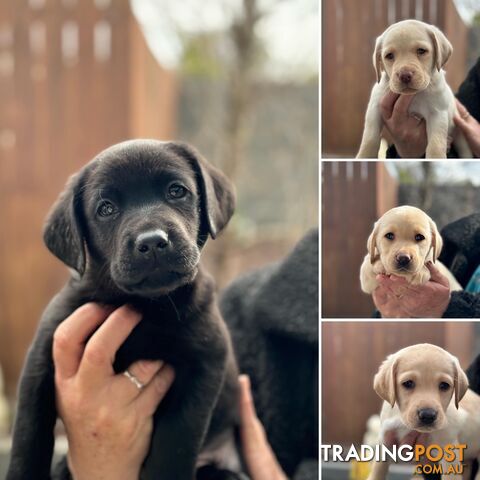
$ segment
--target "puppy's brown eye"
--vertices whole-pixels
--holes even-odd
[[[387,238],[389,240],[394,240],[395,237],[393,233],[392,232],[388,232],[390,233],[385,234],[385,238]]]
[[[426,239],[425,238],[423,235],[419,234],[418,233],[415,237],[415,239],[418,243],[419,242]]]
[[[418,48],[417,50],[417,54],[419,55],[423,55],[427,53],[428,52],[427,50],[422,48]]]
[[[172,184],[169,188],[168,195],[170,198],[175,199],[179,199],[185,197],[187,193],[187,189],[183,186],[179,184]]]
[[[107,201],[103,201],[98,207],[97,210],[97,214],[102,217],[107,217],[115,213],[115,207],[111,202]]]
[[[450,389],[450,385],[449,384],[445,382],[441,382],[439,385],[439,389],[443,391],[446,391]]]
[[[394,55],[393,53],[389,53],[385,55],[385,59],[389,60],[393,60],[394,59]]]
[[[415,387],[415,383],[413,381],[409,380],[404,382],[403,381],[402,386],[405,388],[409,390],[414,388]]]

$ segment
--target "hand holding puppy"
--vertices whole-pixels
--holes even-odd
[[[431,262],[426,265],[430,272],[431,276],[429,281],[423,285],[414,285],[410,284],[403,278],[393,275],[389,276],[380,274],[377,278],[379,285],[377,289],[373,292],[373,299],[376,307],[380,312],[384,318],[441,318],[447,307],[450,300],[450,289],[449,282]]]
[[[138,479],[141,466],[148,451],[153,424],[153,413],[171,386],[174,376],[172,368],[158,361],[139,361],[128,369],[145,387],[139,390],[125,375],[114,373],[112,366],[116,351],[140,320],[140,315],[125,306],[115,310],[90,303],[79,308],[58,327],[54,337],[53,352],[55,367],[56,399],[58,410],[66,428],[69,442],[68,464],[75,480],[114,479]],[[89,336],[98,326],[97,330],[87,342]]]

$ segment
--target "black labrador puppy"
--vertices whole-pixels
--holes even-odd
[[[213,238],[225,227],[233,213],[235,200],[233,187],[227,178],[190,147],[180,143],[149,140],[134,140],[115,145],[102,152],[71,179],[47,219],[44,235],[45,243],[52,253],[74,270],[68,283],[46,308],[22,374],[8,480],[49,479],[50,475],[56,417],[52,340],[56,327],[78,307],[92,301],[118,306],[128,303],[142,313],[143,318],[116,354],[114,371],[123,372],[136,360],[162,359],[174,367],[176,374],[174,384],[155,414],[150,450],[141,472],[141,479],[192,480],[195,476],[197,455],[231,440],[237,420],[237,371],[229,335],[216,303],[213,280],[199,266],[200,252],[209,235]],[[238,478],[225,470],[225,474],[216,474],[214,478]],[[238,463],[238,458],[228,458],[229,463]]]

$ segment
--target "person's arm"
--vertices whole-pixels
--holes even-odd
[[[68,465],[75,480],[97,480],[138,479],[141,465],[148,451],[153,424],[153,414],[172,383],[174,376],[173,368],[158,361],[152,362],[140,361],[130,366],[129,371],[145,387],[139,388],[123,374],[115,374],[112,365],[117,350],[140,320],[140,315],[126,306],[113,311],[95,304],[85,304],[60,324],[55,333],[53,347],[57,407],[66,429],[69,444]]]

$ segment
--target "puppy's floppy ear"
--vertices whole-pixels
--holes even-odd
[[[393,354],[388,356],[386,360],[383,362],[374,378],[374,390],[381,398],[389,403],[393,407],[396,401],[396,381],[398,362],[397,354]]]
[[[431,39],[433,48],[433,55],[434,67],[439,71],[446,63],[450,57],[453,51],[453,47],[441,30],[434,26],[430,25],[428,27],[428,33]]]
[[[200,204],[202,217],[199,238],[199,243],[203,246],[209,234],[214,240],[225,227],[233,215],[236,201],[235,196],[235,191],[233,185],[227,177],[218,169],[212,165],[198,152],[193,147],[181,142],[171,142],[166,145],[176,153],[187,159],[194,170],[196,174],[200,197]]]
[[[430,219],[429,221],[431,233],[431,247],[432,251],[433,263],[437,260],[440,255],[441,251],[443,247],[443,242],[442,238],[434,221]]]
[[[53,254],[68,266],[76,270],[80,275],[84,275],[86,259],[85,255],[83,222],[81,210],[81,195],[83,187],[86,170],[85,169],[70,177],[64,190],[52,208],[48,215],[44,228],[43,238],[46,245]]]
[[[379,227],[379,222],[375,222],[373,231],[372,232],[368,238],[367,243],[367,249],[369,253],[370,259],[370,263],[373,264],[375,260],[376,241]]]
[[[454,394],[455,406],[458,410],[460,400],[464,397],[468,389],[468,378],[467,376],[461,367],[457,358],[453,356],[454,372]]]
[[[376,74],[377,82],[377,83],[380,82],[381,77],[382,73],[382,56],[381,58],[382,52],[381,53],[382,48],[383,36],[382,34],[381,36],[377,37],[373,56],[373,62]]]

